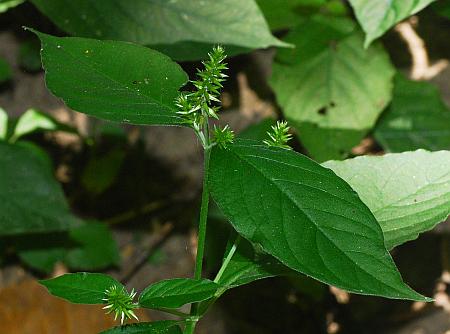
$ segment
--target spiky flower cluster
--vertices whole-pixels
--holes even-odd
[[[218,127],[215,126],[213,135],[214,141],[218,146],[222,148],[226,148],[228,144],[234,143],[233,142],[235,137],[234,132],[230,129],[228,125],[226,125],[226,126],[222,128]]]
[[[114,320],[116,320],[120,315],[121,325],[123,325],[125,319],[131,319],[132,317],[138,320],[138,319],[133,310],[138,307],[138,304],[133,301],[136,295],[134,288],[129,294],[124,287],[119,287],[114,285],[105,291],[105,298],[103,300],[107,305],[102,308],[107,310],[106,314],[114,313]]]
[[[287,144],[289,140],[293,139],[292,138],[292,134],[289,133],[289,127],[286,121],[278,121],[275,125],[271,127],[273,129],[267,133],[270,139],[262,141],[267,145],[270,146],[283,148],[287,149],[291,149],[291,147]]]
[[[223,72],[228,68],[224,62],[226,57],[224,49],[220,46],[213,48],[212,52],[208,54],[209,58],[207,61],[203,61],[204,69],[197,71],[198,80],[191,81],[196,90],[188,93],[184,92],[179,95],[175,103],[179,109],[178,114],[182,115],[188,125],[192,127],[199,136],[203,144],[206,144],[207,140],[202,132],[207,119],[210,117],[218,119],[217,113],[220,108],[218,104],[220,103],[220,91],[223,87],[222,82],[228,77]]]

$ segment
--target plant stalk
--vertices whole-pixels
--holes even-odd
[[[201,204],[198,233],[197,250],[194,277],[196,279],[201,279],[202,275],[204,252],[206,236],[206,231],[208,214],[209,200],[209,193],[208,180],[209,166],[211,150],[211,146],[207,145],[204,150],[204,165],[203,186]],[[184,330],[184,334],[193,334],[198,320],[197,316],[198,310],[198,303],[192,304],[190,314],[192,318],[186,322],[186,326]]]

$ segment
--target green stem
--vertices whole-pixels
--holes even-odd
[[[203,185],[201,205],[199,223],[198,234],[197,250],[194,277],[196,279],[201,279],[202,275],[203,261],[205,244],[208,213],[209,199],[208,177],[211,148],[209,144],[204,148],[204,166]],[[198,303],[192,304],[190,314],[192,318],[186,321],[186,326],[184,330],[184,334],[193,334],[198,320]]]
[[[204,151],[204,168],[203,185],[200,214],[198,231],[198,235],[197,250],[195,267],[194,278],[197,279],[201,279],[202,275],[203,260],[206,235],[207,220],[208,216],[209,196],[208,180],[209,164],[211,151],[211,147],[206,147]]]

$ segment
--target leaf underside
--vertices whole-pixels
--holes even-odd
[[[419,234],[432,228],[437,224],[445,220],[450,214],[450,151],[429,152],[422,150],[417,151],[394,154],[388,154],[380,157],[370,156],[360,157],[343,161],[334,161],[326,162],[324,166],[332,169],[356,190],[364,203],[369,207],[380,224],[384,234],[386,247],[390,249],[410,240],[416,239]]]

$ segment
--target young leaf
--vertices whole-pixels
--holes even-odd
[[[0,142],[0,230],[0,235],[10,235],[28,233],[37,233],[66,230],[78,223],[78,219],[72,216],[60,185],[55,179],[45,154],[37,148],[31,146],[15,145]]]
[[[220,1],[212,0],[190,0],[170,1],[150,0],[120,0],[108,1],[72,0],[31,0],[37,7],[63,30],[76,36],[129,41],[147,45],[160,44],[169,44],[183,41],[204,42],[215,44],[228,44],[252,48],[263,48],[271,46],[285,46],[285,44],[272,36],[263,15],[254,0],[224,0]],[[101,20],[97,19],[99,13],[104,13]]]
[[[212,196],[238,233],[247,239],[261,246],[263,251],[273,256],[290,268],[324,282],[352,292],[393,298],[417,300],[427,299],[415,292],[404,283],[393,261],[385,247],[382,231],[372,214],[346,182],[339,178],[330,170],[322,167],[310,159],[291,150],[264,146],[248,141],[238,140],[227,149],[214,148],[212,152],[209,178]]]
[[[349,19],[316,17],[296,27],[288,34],[285,40],[296,45],[295,49],[279,49],[270,83],[276,94],[277,99],[291,125],[297,128],[301,140],[312,156],[319,160],[330,158],[323,152],[323,146],[328,146],[334,157],[339,158],[357,144],[362,137],[374,126],[378,117],[391,98],[392,82],[394,71],[387,54],[379,44],[364,50],[362,34]],[[344,141],[336,140],[336,137],[345,137]],[[328,138],[319,143],[318,138]]]
[[[408,152],[397,154],[388,154],[380,157],[370,156],[360,157],[344,161],[330,161],[323,164],[345,180],[357,191],[362,200],[371,210],[380,224],[384,234],[386,247],[390,249],[407,241],[417,238],[419,234],[432,228],[437,224],[445,220],[450,214],[450,151],[430,152],[419,150],[414,152]]]
[[[102,41],[80,38],[60,38],[36,32],[42,42],[42,59],[44,68],[46,72],[46,82],[49,89],[57,96],[63,99],[67,105],[75,110],[100,118],[109,120],[136,124],[161,125],[181,125],[183,120],[176,112],[174,101],[178,94],[178,89],[187,82],[187,76],[180,66],[161,53],[138,45],[123,42],[109,41]]]
[[[4,82],[10,79],[12,74],[11,69],[8,63],[2,58],[0,58],[0,83]]]
[[[142,292],[139,298],[139,305],[146,308],[166,308],[173,309],[178,308],[186,304],[190,303],[203,301],[212,298],[220,286],[213,282],[206,279],[199,280],[184,278],[177,278],[160,281],[149,286]]]
[[[13,134],[10,139],[11,143],[15,141],[21,137],[39,130],[53,131],[60,130],[64,130],[70,132],[76,132],[76,130],[74,129],[59,123],[59,122],[49,115],[35,109],[29,109],[19,118],[15,127]]]
[[[45,280],[41,280],[40,283],[45,286],[52,295],[65,299],[73,303],[82,304],[104,304],[105,292],[113,286],[122,289],[123,285],[111,277],[103,274],[95,273],[75,273],[73,274],[67,274],[51,279]]]
[[[143,323],[130,324],[122,326],[118,326],[107,330],[100,333],[101,334],[183,334],[179,326],[177,321],[165,320],[167,321],[157,321],[149,323],[141,322]]]
[[[366,34],[365,45],[366,47],[374,40],[382,35],[397,23],[410,16],[418,12],[436,0],[401,0],[379,1],[355,0],[349,0],[350,3],[354,10],[356,17]]]
[[[382,116],[375,130],[375,137],[385,150],[392,152],[400,152],[422,148],[429,150],[435,150],[450,149],[450,108],[446,106],[441,97],[438,89],[432,83],[411,81],[401,75],[397,75],[395,82],[393,99],[391,105]]]

